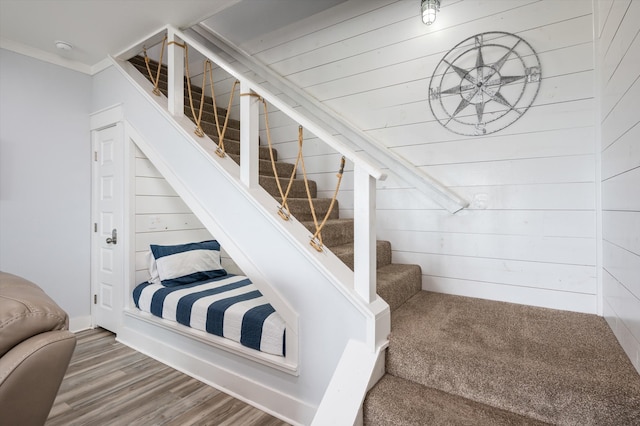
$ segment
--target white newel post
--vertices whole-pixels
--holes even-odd
[[[167,35],[167,42],[168,56],[167,60],[168,74],[168,108],[170,113],[176,117],[182,117],[184,114],[184,48],[179,45],[185,43],[179,39],[170,28]]]
[[[364,168],[356,163],[354,167],[354,238],[355,242],[354,251],[354,289],[365,302],[370,303],[376,298],[376,181]]]
[[[240,97],[240,178],[244,185],[250,188],[254,188],[258,186],[259,151],[259,98],[255,96],[251,96],[246,95]],[[250,86],[245,82],[241,82],[240,89],[240,94],[246,94],[253,93]]]

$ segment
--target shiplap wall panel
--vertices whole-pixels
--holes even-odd
[[[308,86],[307,90],[321,100],[329,100],[367,92],[377,89],[380,81],[385,81],[385,88],[399,88],[409,82],[427,85],[432,71],[441,59],[439,54],[412,60],[398,63],[382,68],[374,68],[373,70],[344,77],[338,75],[332,79],[323,74],[323,82],[317,82]],[[591,70],[592,62],[589,58],[592,48],[588,35],[581,37],[579,44],[562,49],[557,48],[550,51],[537,53],[541,62],[549,65],[544,68],[544,77],[559,76],[576,70]],[[569,58],[578,57],[581,62],[577,63]],[[588,20],[579,23],[581,27],[586,26]],[[342,67],[332,67],[333,70],[343,70]]]
[[[593,117],[593,99],[586,98],[567,102],[544,105],[534,105],[527,112],[527,119],[538,124],[534,129],[529,129],[528,133],[569,129],[586,126],[592,127]],[[427,100],[423,100],[402,105],[394,105],[373,110],[368,114],[357,114],[358,122],[363,130],[369,130],[369,134],[380,138],[384,131],[376,133],[376,129],[386,129],[396,127],[416,126],[425,121],[425,115],[430,114]],[[461,136],[450,132],[445,133],[441,132],[440,125],[434,122],[433,117],[428,117],[431,123],[427,133],[414,132],[402,138],[393,138],[384,142],[390,147],[416,144],[420,145],[430,142],[442,142],[461,139]],[[481,137],[476,140],[483,140],[490,138],[509,137],[523,133],[518,131],[529,125],[526,120],[520,120],[498,133]],[[431,132],[439,132],[439,140],[434,140],[431,136]],[[420,93],[419,87],[415,87],[415,92]],[[380,101],[384,100],[383,96]]]
[[[633,70],[640,62],[640,38],[636,36],[633,40],[633,44],[622,47],[626,49],[626,54],[618,64],[612,57],[610,63],[610,70],[603,75],[607,81],[607,93],[603,96],[602,109],[603,115],[608,114],[626,90],[630,87],[632,82],[637,78],[637,74]],[[612,79],[613,71],[620,70],[616,75],[615,79]],[[640,21],[639,15],[636,22]],[[640,5],[636,8],[640,11]]]
[[[593,74],[589,71],[583,71],[575,74],[553,77],[544,80],[541,86],[541,90],[536,101],[543,105],[567,103],[577,99],[582,99],[593,96]],[[402,95],[406,92],[412,99],[419,94],[426,99],[428,85],[426,81],[420,84],[416,84],[409,90],[400,93],[394,90],[389,90],[385,96],[376,96],[375,92],[372,100],[365,94],[360,94],[348,97],[335,99],[326,102],[327,105],[342,113],[348,110],[360,111],[355,116],[364,115],[372,102],[388,103],[396,105],[414,101],[405,99]],[[453,137],[454,134],[445,129],[437,122],[432,119],[430,109],[422,108],[423,113],[428,120],[412,124],[415,132],[415,137],[435,141]],[[380,122],[372,133],[376,138],[384,140],[393,140],[400,137],[404,128],[390,127],[380,128]],[[535,131],[539,129],[532,119],[523,119],[515,122],[509,132]],[[590,115],[591,123],[594,117]]]
[[[245,44],[241,47],[382,144],[406,158],[471,203],[469,208],[453,216],[386,169],[389,178],[377,183],[378,235],[392,242],[394,262],[418,263],[422,268],[424,289],[586,312],[597,312],[596,179],[595,77],[592,2],[579,0],[458,1],[444,3],[435,24],[427,27],[420,22],[418,6],[412,1],[378,0],[372,3],[352,0]],[[513,32],[528,41],[539,55],[543,76],[538,96],[529,111],[514,124],[497,133],[479,137],[466,137],[450,132],[435,121],[429,108],[428,88],[434,68],[449,49],[466,38],[485,31]],[[336,163],[339,156],[314,141],[308,147],[309,176],[318,182],[320,196],[329,196],[335,184]],[[282,158],[295,159],[297,140],[296,125],[270,109],[273,142]],[[346,181],[339,197],[341,217],[353,217],[352,183]],[[264,143],[264,123],[260,124]],[[344,178],[352,177],[349,168]]]
[[[397,238],[398,242],[394,244],[394,250],[398,251],[415,252],[496,259],[522,260],[535,262],[560,263],[594,266],[596,261],[595,240],[580,238],[485,234],[474,234],[433,232],[423,232],[412,230],[405,231],[393,230],[388,233],[383,230],[378,233],[381,239],[393,239]]]
[[[423,287],[427,290],[465,296],[531,305],[533,301],[545,300],[544,307],[548,308],[575,311],[596,310],[596,303],[594,295],[533,287],[522,287],[479,281],[441,277],[427,276]]]
[[[605,317],[609,320],[615,319],[615,322],[619,323],[614,331],[623,324],[625,329],[629,331],[632,336],[624,336],[621,340],[619,335],[618,337],[621,343],[626,349],[631,349],[631,351],[627,350],[627,353],[631,352],[633,355],[633,350],[638,350],[632,346],[633,340],[639,341],[640,341],[640,321],[638,321],[637,314],[640,310],[640,301],[605,268],[604,275],[605,301],[611,308],[613,312]],[[632,341],[624,337],[633,337]]]
[[[640,167],[640,122],[630,129],[612,144],[606,147],[602,153],[602,178],[606,180],[621,173]]]
[[[640,99],[640,78],[637,78],[628,90],[620,94],[621,98],[617,101],[609,114],[604,119],[602,123],[602,148],[608,147],[612,143],[617,140],[623,135],[632,127],[640,123],[640,118],[636,115],[630,113],[631,111],[638,110],[638,99]],[[634,65],[637,69],[637,64]]]
[[[636,298],[640,300],[640,280],[636,279],[640,276],[640,255],[634,253],[623,247],[618,246],[605,239],[603,248],[605,268],[619,282]]]
[[[596,216],[594,211],[544,211],[464,210],[453,215],[445,211],[432,211],[428,213],[418,210],[390,211],[379,209],[377,213],[378,226],[383,230],[392,228],[403,231],[431,232],[520,236],[553,237],[567,237],[588,239],[592,237],[592,230],[596,224]]]
[[[210,232],[206,229],[142,152],[136,146],[134,163],[135,174],[135,282],[139,283],[148,280],[148,256],[150,244],[170,245],[201,241],[212,239]],[[232,273],[241,274],[240,270],[223,250],[221,254],[223,267]]]
[[[424,54],[425,50],[420,48],[426,44],[430,45],[429,51],[439,54],[448,51],[452,40],[465,38],[467,24],[471,22],[478,32],[493,31],[500,20],[500,30],[510,32],[519,32],[591,13],[589,3],[582,1],[559,1],[553,9],[537,2],[522,2],[518,1],[500,2],[459,2],[447,10],[448,27],[440,27],[438,36],[425,32],[420,19],[416,20],[417,8],[412,2],[393,2],[388,6],[373,13],[358,16],[353,19],[338,23],[328,31],[316,32],[310,35],[315,41],[314,46],[305,51],[301,49],[294,49],[289,52],[289,59],[278,60],[278,50],[286,49],[285,45],[260,53],[259,58],[267,58],[271,66],[297,83],[294,74],[309,69],[317,69],[320,73],[326,64],[347,58],[345,64],[351,72],[362,72],[366,67],[390,65],[388,61],[405,61]],[[406,17],[403,21],[395,23],[384,19],[389,15],[394,15],[396,11],[402,11]],[[403,44],[406,49],[397,49],[397,44]]]
[[[595,168],[593,154],[578,156],[541,158],[460,163],[421,167],[426,173],[437,177],[440,182],[447,186],[474,186],[530,184],[545,184],[583,182],[593,182]]]
[[[617,246],[622,247],[634,254],[640,256],[640,212],[636,211],[603,211],[603,233],[607,236],[607,240],[611,243]]]
[[[589,294],[589,300],[595,300],[596,275],[593,267],[576,265],[561,265],[538,262],[470,257],[408,252],[394,252],[394,260],[403,263],[416,263],[430,266],[425,276],[432,276],[506,285],[523,288],[535,288]],[[529,304],[536,305],[544,305],[545,301],[531,300]]]
[[[402,153],[413,162],[418,165],[436,165],[483,161],[496,161],[503,160],[588,155],[593,152],[593,143],[595,143],[595,135],[592,127],[566,129],[508,135],[499,134],[481,139],[483,143],[469,146],[467,139],[461,139],[416,145],[402,146]],[[591,141],[591,145],[584,142]]]
[[[593,183],[569,183],[563,184],[509,185],[492,186],[450,187],[454,192],[470,202],[469,210],[565,210],[595,210],[595,195],[593,189]],[[391,187],[387,189],[377,189],[377,209],[396,210],[442,209],[436,204],[422,196],[413,188]],[[593,228],[590,234],[595,237]]]
[[[596,27],[600,30],[597,41],[598,64],[600,68],[601,114],[601,169],[603,257],[603,277],[604,315],[636,369],[640,372],[640,131],[640,111],[638,104],[640,87],[640,2],[633,0],[598,0]]]
[[[327,100],[364,92],[380,87],[393,87],[430,78],[431,74],[445,52],[440,52],[415,59],[408,59],[404,57],[389,58],[394,52],[380,52],[376,51],[368,54],[370,58],[361,58],[362,53],[348,59],[364,71],[354,72],[349,62],[326,65],[327,69],[323,69],[318,81],[309,81],[306,89],[322,100]],[[567,57],[580,57],[583,50],[591,46],[590,19],[584,17],[572,20],[562,25],[556,24],[554,33],[548,42],[547,51],[542,46],[538,51],[539,59],[551,65],[543,69],[545,78],[561,75],[565,72],[583,69],[590,69],[590,61],[582,59],[582,64],[568,62]],[[566,42],[566,46],[560,46],[552,44],[553,36],[560,36],[567,26],[571,26],[570,31],[574,34],[574,38]],[[390,64],[386,67],[379,63],[382,57]],[[528,34],[520,34],[526,38]]]
[[[607,179],[602,182],[602,204],[603,210],[617,210],[640,211],[640,167],[628,171]]]

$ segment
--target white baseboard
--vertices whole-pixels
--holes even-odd
[[[122,326],[117,336],[118,341],[181,372],[293,425],[311,424],[316,408],[308,404],[263,383],[216,364],[210,359],[204,359],[197,346],[191,348],[179,341],[172,342],[170,331],[160,329],[154,330],[153,326],[129,323]],[[138,325],[143,327],[142,331],[138,330]],[[240,364],[245,361],[238,357]],[[128,317],[125,322],[132,321]],[[195,341],[193,345],[200,345]]]
[[[80,317],[71,317],[69,321],[69,330],[73,333],[93,328],[92,320],[92,316],[82,316]]]

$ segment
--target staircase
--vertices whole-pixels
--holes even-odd
[[[421,270],[419,266],[392,263],[390,242],[377,241],[377,292],[390,305],[392,323],[386,359],[386,374],[368,393],[363,409],[365,425],[536,425],[541,424],[576,425],[640,425],[640,379],[602,317],[421,291]],[[325,245],[348,266],[353,269],[353,220],[340,218],[337,205],[322,233]],[[292,214],[313,233],[315,231],[303,181],[297,178],[292,186],[289,204]],[[276,182],[272,171],[268,147],[260,146],[259,184],[276,199],[279,195]],[[224,147],[230,157],[239,162],[239,121],[229,120]],[[311,181],[310,185],[317,216],[323,217],[330,203],[329,199],[317,198],[316,184]],[[217,142],[213,113],[204,112],[202,127],[212,140]],[[288,177],[294,168],[292,164],[277,162],[278,175]],[[145,77],[147,73],[142,57],[129,60]],[[162,70],[160,88],[166,94],[166,71]],[[189,100],[185,97],[185,114],[190,117]],[[194,87],[194,99],[199,99],[201,89]],[[227,111],[219,108],[221,123]]]
[[[387,241],[377,241],[377,293],[394,309],[401,305],[421,289],[421,268],[417,265],[411,265],[392,263],[391,244]],[[333,210],[322,231],[323,244],[328,248],[350,268],[354,267],[353,219],[339,218],[339,206],[337,200]],[[287,201],[292,215],[312,233],[316,233],[303,179],[295,178]],[[277,200],[280,196],[271,165],[269,147],[261,146],[259,150],[260,163],[259,168],[259,184]],[[239,121],[229,119],[224,144],[226,153],[239,164],[240,158],[240,140]],[[209,107],[208,111],[203,112],[201,126],[205,132],[214,142],[218,142],[215,120],[211,111],[212,99],[205,95],[205,102]],[[308,181],[317,218],[324,218],[332,199],[317,197],[317,184],[313,181]],[[276,167],[283,189],[287,186],[289,177],[293,170],[294,164],[276,161]],[[143,57],[137,56],[129,60],[140,72],[148,78],[148,74]],[[159,88],[163,94],[167,95],[167,72],[163,65],[161,70]],[[185,115],[191,118],[191,113],[185,80]],[[192,85],[194,101],[199,105],[201,88]],[[223,124],[226,113],[226,109],[218,108],[219,122]],[[155,73],[157,62],[150,61],[150,68]],[[273,155],[277,161],[277,151],[274,150]]]

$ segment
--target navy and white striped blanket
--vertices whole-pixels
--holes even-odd
[[[136,307],[145,312],[200,330],[236,341],[247,347],[268,353],[283,356],[285,355],[285,323],[251,281],[246,276],[224,275],[226,276],[174,287],[166,287],[160,284],[142,283],[134,289],[133,296]]]

